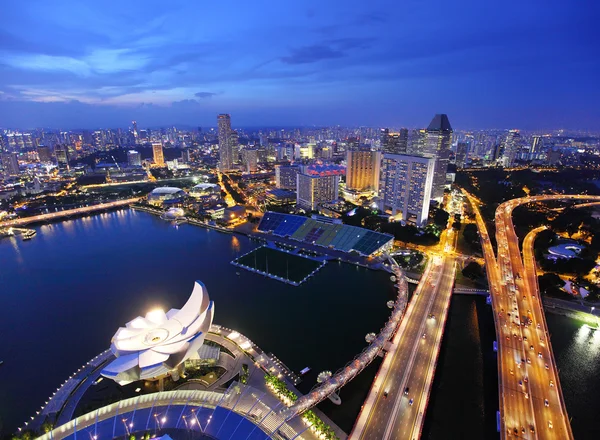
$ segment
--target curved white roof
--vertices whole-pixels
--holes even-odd
[[[196,281],[191,296],[181,309],[172,309],[166,313],[161,310],[154,310],[149,312],[143,317],[138,317],[127,323],[125,327],[120,327],[112,338],[111,350],[118,357],[102,371],[102,375],[112,379],[123,385],[136,380],[155,378],[172,370],[189,358],[198,358],[198,350],[202,345],[205,334],[211,326],[214,313],[214,307],[206,292],[206,287],[200,281]]]
[[[174,187],[159,187],[154,189],[154,190],[150,193],[154,195],[165,194],[175,194],[179,192],[183,192],[184,191],[180,188]]]
[[[193,190],[195,189],[204,190],[217,187],[220,185],[209,183],[201,183],[196,185],[191,189]]]

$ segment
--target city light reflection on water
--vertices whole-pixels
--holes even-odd
[[[232,250],[237,253],[238,252],[240,251],[240,242],[236,235],[232,235],[231,244]]]
[[[576,334],[575,337],[575,342],[578,344],[582,344],[587,341],[588,338],[591,330],[592,329],[587,326],[583,325],[578,329]]]
[[[249,336],[263,349],[277,354],[291,368],[298,371],[308,365],[314,372],[341,367],[364,347],[364,335],[380,327],[390,313],[386,304],[394,290],[388,274],[343,264],[329,264],[302,286],[294,287],[233,267],[230,263],[237,253],[246,253],[260,244],[244,238],[188,225],[175,229],[173,225],[149,214],[123,210],[46,225],[35,226],[37,234],[31,241],[4,239],[0,244],[0,261],[4,262],[0,276],[0,335],[9,335],[0,346],[0,359],[5,360],[0,377],[0,437],[23,423],[73,370],[109,346],[111,337],[119,326],[155,307],[167,309],[181,306],[189,296],[194,279],[203,280],[216,306],[215,322],[234,328]],[[358,411],[361,401],[347,402],[340,412]],[[331,343],[339,336],[340,321],[344,321],[344,344]],[[36,381],[14,381],[18,376],[36,377]],[[309,390],[316,378],[309,375],[305,379]],[[39,374],[39,360],[43,359],[44,375]]]
[[[564,397],[575,438],[600,438],[600,426],[597,422],[597,409],[600,405],[600,341],[600,330],[569,317],[548,313],[546,317],[551,337],[551,341],[556,363],[558,367]]]

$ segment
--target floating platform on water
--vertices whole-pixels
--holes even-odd
[[[291,285],[298,286],[307,280],[326,264],[326,261],[318,261],[284,250],[276,249],[266,246],[261,246],[233,260],[231,264],[244,269]]]

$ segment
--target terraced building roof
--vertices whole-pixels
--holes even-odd
[[[371,255],[393,244],[393,236],[358,227],[346,225],[325,223],[314,219],[296,215],[271,212],[266,212],[257,229],[261,231],[283,237],[288,237],[300,241],[347,252],[354,251],[366,256]]]

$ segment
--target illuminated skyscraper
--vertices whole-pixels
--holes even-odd
[[[66,145],[55,145],[54,152],[57,160],[57,164],[59,169],[69,169],[69,158],[68,149]]]
[[[305,209],[309,211],[316,210],[319,204],[337,201],[339,194],[339,189],[340,175],[331,175],[309,174],[299,173],[297,176],[297,206]]]
[[[296,190],[297,181],[297,177],[296,177],[299,172],[299,167],[296,165],[279,165],[275,167],[276,181],[276,187],[283,189]]]
[[[457,145],[456,153],[455,158],[455,163],[458,168],[463,168],[465,165],[468,153],[468,149],[469,145],[467,142],[459,142]]]
[[[396,154],[406,154],[408,147],[408,129],[403,128],[398,132],[391,132],[386,128],[382,129],[381,138],[381,149],[383,153]]]
[[[379,206],[381,210],[393,216],[401,214],[401,219],[415,224],[420,227],[425,226],[428,216],[435,170],[435,158],[429,158],[417,156],[384,154],[382,158],[379,188]]]
[[[40,162],[48,163],[52,162],[51,152],[49,147],[45,146],[38,146],[37,149],[38,155]]]
[[[360,148],[348,150],[346,156],[347,161],[346,186],[348,190],[359,191],[372,190],[377,191],[379,183],[379,172],[381,156],[381,152],[373,151],[369,148]]]
[[[134,121],[132,121],[133,131],[134,142],[137,144],[138,142],[139,133],[138,132],[137,123],[134,119]]]
[[[410,136],[408,144],[407,153],[411,155],[422,155],[425,149],[427,138],[427,130],[423,129],[415,129],[411,131]]]
[[[446,175],[448,164],[453,131],[446,114],[436,114],[427,128],[427,137],[422,155],[426,157],[430,157],[435,159],[435,164],[433,184],[431,198],[439,201],[443,197],[446,181]]]
[[[217,119],[218,125],[219,158],[219,169],[222,171],[230,170],[233,168],[234,160],[232,148],[232,139],[231,120],[229,114],[219,114]]]
[[[543,145],[543,138],[540,136],[533,136],[532,141],[532,143],[530,151],[531,154],[539,153],[542,151]]]
[[[186,164],[190,163],[191,161],[191,150],[188,148],[184,148],[181,153],[181,157],[180,162]]]
[[[243,163],[245,167],[246,172],[251,173],[258,171],[258,150],[253,148],[247,148],[242,151]]]
[[[3,153],[1,157],[2,166],[4,171],[5,175],[14,176],[18,176],[19,174],[18,153]]]
[[[514,166],[513,165],[516,157],[521,145],[521,138],[519,130],[514,129],[509,131],[504,143],[504,151],[502,161],[503,166],[508,167]]]
[[[127,152],[128,165],[131,166],[141,166],[141,156],[139,152],[135,150],[131,150]]]
[[[152,142],[153,155],[153,159],[154,163],[158,166],[165,166],[163,147],[161,142]]]
[[[237,164],[240,163],[240,152],[239,139],[239,135],[235,130],[231,130],[229,140],[230,149],[231,153],[232,161],[233,164]]]

